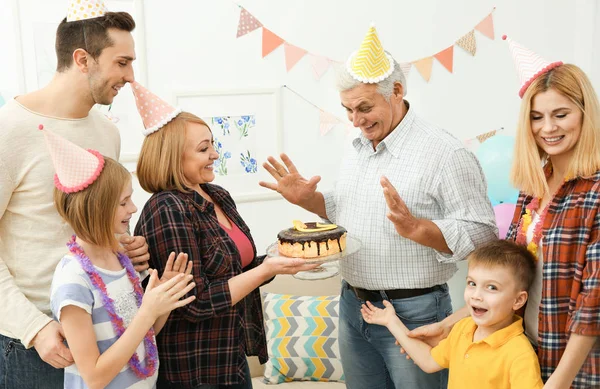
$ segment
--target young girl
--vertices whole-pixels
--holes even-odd
[[[73,229],[76,235],[67,243],[70,253],[64,256],[55,271],[51,292],[51,309],[56,320],[60,322],[75,363],[65,369],[64,388],[154,388],[157,376],[158,362],[155,335],[163,326],[172,310],[190,303],[194,296],[179,300],[192,289],[191,263],[186,266],[187,256],[181,253],[174,262],[175,254],[171,253],[163,277],[159,281],[156,270],[151,270],[149,282],[144,295],[138,276],[128,257],[121,253],[115,235],[125,233],[131,217],[137,210],[131,199],[132,191],[131,176],[123,166],[93,150],[87,151],[48,131],[44,131],[56,172],[54,201],[60,215]]]

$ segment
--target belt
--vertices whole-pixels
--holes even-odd
[[[442,290],[442,285],[436,285],[432,287],[412,289],[404,289],[382,290],[381,291],[375,290],[370,290],[354,287],[348,284],[348,286],[355,294],[357,298],[366,301],[379,301],[383,300],[385,295],[389,299],[402,299],[424,295],[435,291]]]

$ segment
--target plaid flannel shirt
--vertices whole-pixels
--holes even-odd
[[[267,358],[266,340],[263,323],[261,299],[258,289],[232,307],[228,283],[229,279],[259,265],[265,257],[257,257],[242,271],[240,254],[235,244],[220,226],[212,203],[205,200],[196,192],[165,191],[153,195],[145,205],[135,229],[135,234],[145,237],[149,246],[150,266],[162,273],[170,252],[185,252],[193,262],[193,273],[196,286],[191,292],[197,297],[193,302],[172,312],[165,326],[157,337],[160,361],[159,374],[169,381],[191,388],[204,384],[230,385],[243,382],[246,355],[258,355],[261,363],[265,363]],[[252,244],[256,257],[256,249],[248,228],[237,211],[233,200],[227,191],[216,185],[206,184],[201,187],[224,212],[247,236]]]
[[[543,267],[542,294],[539,317],[538,352],[543,380],[547,380],[557,367],[564,352],[571,333],[596,337],[600,336],[600,171],[587,178],[577,178],[565,183],[549,204],[549,209],[542,228],[542,244]],[[600,343],[598,340],[572,384],[572,388],[600,388]],[[507,234],[507,240],[516,240],[517,226],[533,196],[520,193],[512,223]],[[547,166],[546,175],[551,167]]]

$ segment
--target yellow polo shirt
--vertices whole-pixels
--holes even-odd
[[[523,332],[522,319],[515,314],[512,324],[494,333],[481,341],[473,342],[473,337],[477,326],[471,317],[463,319],[454,326],[447,338],[441,341],[439,345],[431,350],[431,354],[435,361],[441,366],[449,369],[449,380],[448,389],[516,389],[541,389],[543,385],[538,358],[529,341]]]

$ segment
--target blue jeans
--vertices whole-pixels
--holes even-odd
[[[64,370],[55,368],[43,361],[37,352],[34,348],[26,349],[20,341],[0,335],[0,389],[62,389],[64,386]]]
[[[237,384],[231,385],[220,385],[204,384],[196,387],[193,389],[252,389],[252,385],[250,372],[248,364],[246,362],[245,369],[245,382]],[[186,389],[187,387],[179,384],[170,382],[166,380],[162,379],[160,373],[159,374],[158,380],[156,388],[159,389]]]
[[[360,309],[364,301],[359,299],[349,287],[347,282],[343,281],[340,301],[339,334],[339,346],[347,389],[445,389],[447,385],[447,370],[431,374],[425,373],[413,362],[400,353],[400,348],[395,345],[395,339],[386,327],[367,323],[363,320]],[[442,289],[420,296],[390,301],[404,324],[410,329],[440,321],[452,313],[451,301],[447,285],[443,284]],[[375,306],[383,308],[382,302],[372,302]]]

